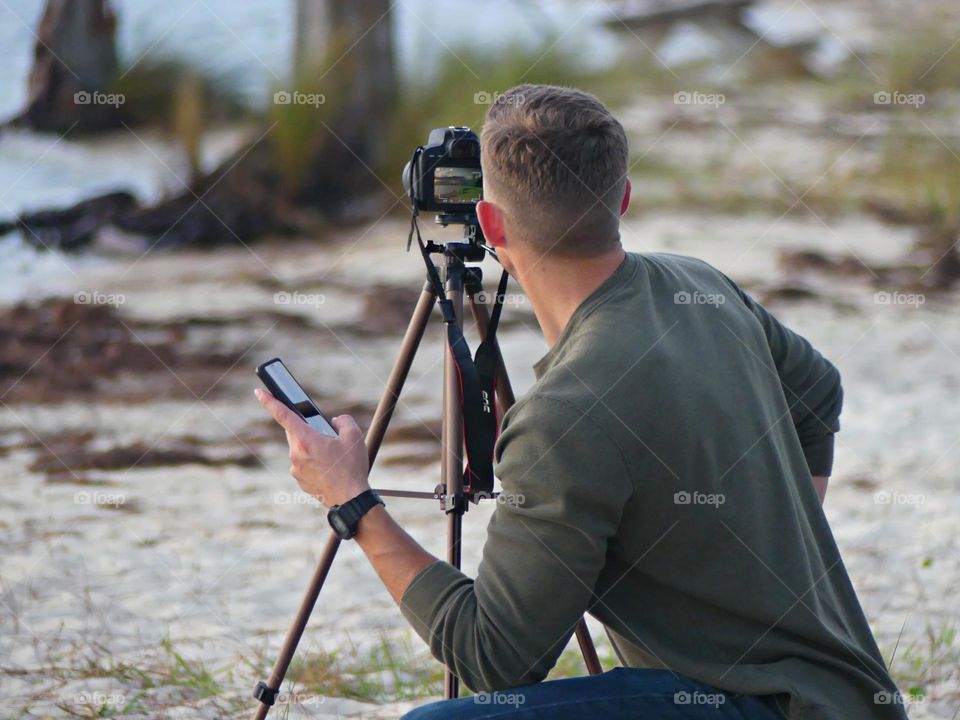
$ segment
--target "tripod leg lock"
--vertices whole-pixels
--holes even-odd
[[[469,509],[469,501],[467,497],[463,496],[448,496],[444,495],[441,500],[443,511],[448,514],[452,512],[455,512],[461,515]]]
[[[269,706],[273,706],[279,693],[279,689],[270,688],[264,681],[259,681],[253,693],[254,697],[264,704]]]
[[[441,312],[443,322],[448,324],[456,321],[456,315],[454,307],[451,301],[447,298],[443,298],[438,302]]]

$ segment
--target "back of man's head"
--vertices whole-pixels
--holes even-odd
[[[589,257],[602,254],[618,245],[620,208],[625,192],[628,156],[627,139],[622,126],[595,96],[575,89],[542,85],[520,85],[500,95],[488,111],[481,135],[482,163],[488,198],[503,210],[512,235],[543,253],[574,257]]]

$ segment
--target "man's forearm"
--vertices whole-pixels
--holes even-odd
[[[355,539],[361,547],[375,570],[395,601],[399,604],[407,588],[420,571],[438,560],[427,552],[397,524],[382,506],[376,506],[361,519]]]

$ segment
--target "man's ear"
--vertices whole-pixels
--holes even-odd
[[[488,244],[495,248],[500,248],[506,245],[506,241],[504,227],[504,219],[501,209],[491,202],[482,200],[476,204],[476,211],[479,223],[484,236]]]
[[[624,196],[621,203],[620,213],[621,217],[626,211],[629,205],[631,197],[632,186],[629,178],[626,178],[625,191]]]

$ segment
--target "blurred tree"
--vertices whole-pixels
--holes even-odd
[[[386,139],[397,86],[392,35],[390,0],[298,0],[295,7],[297,28],[290,87],[277,91],[267,124],[254,132],[252,143],[241,148],[210,172],[200,172],[200,139],[203,129],[204,96],[195,79],[185,78],[174,98],[174,128],[189,160],[192,176],[182,191],[150,207],[139,207],[127,193],[111,193],[64,210],[44,211],[17,218],[28,241],[76,249],[93,240],[102,226],[111,225],[128,234],[144,237],[149,247],[244,242],[269,233],[315,231],[327,221],[362,220],[384,207],[384,184],[378,177],[387,150]],[[105,2],[94,0],[48,0],[44,23],[85,28],[86,34],[70,35],[72,44],[95,38],[96,18],[109,25],[111,49],[114,21]],[[104,62],[97,83],[107,83],[115,72],[115,52],[89,47],[90,56],[111,55],[113,65]],[[70,98],[62,118],[68,124],[76,119],[77,108]]]
[[[386,149],[385,130],[396,95],[396,82],[390,0],[298,0],[295,8],[297,29],[291,72],[291,88],[280,90],[274,97],[271,125],[256,133],[253,145],[241,148],[211,172],[196,179],[188,190],[151,208],[125,214],[113,221],[122,230],[148,236],[166,245],[245,242],[264,234],[313,231],[325,221],[361,220],[383,207],[383,185],[378,176]],[[310,102],[306,96],[322,96],[322,101]]]
[[[76,123],[86,128],[98,128],[115,122],[113,108],[104,103],[92,102],[92,93],[105,92],[116,77],[118,64],[115,35],[116,18],[108,0],[47,0],[36,36],[33,65],[29,76],[27,106],[17,122],[37,129],[63,131]]]
[[[308,73],[322,68],[328,47],[329,17],[332,3],[325,1],[317,2],[313,0],[297,0],[295,10],[295,42],[293,50],[292,66],[295,77],[303,77]]]
[[[301,121],[308,125],[304,146],[292,150],[314,163],[289,189],[299,202],[316,203],[349,215],[358,206],[349,199],[367,197],[372,189],[382,189],[375,173],[381,169],[386,155],[387,127],[397,94],[397,76],[394,59],[392,14],[389,0],[355,0],[349,3],[336,0],[296,0],[296,31],[292,72],[295,87],[304,91],[323,94],[324,113],[310,107]],[[287,131],[281,116],[278,136]]]

